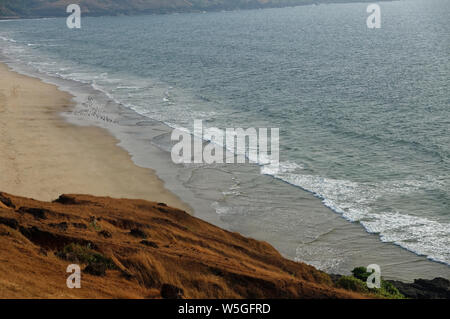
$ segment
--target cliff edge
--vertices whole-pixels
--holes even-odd
[[[269,244],[226,231],[162,203],[81,195],[63,195],[53,202],[44,202],[0,193],[0,294],[0,298],[363,298],[361,294],[336,288],[328,275],[308,265],[285,259]],[[68,289],[66,282],[70,274],[66,272],[69,264],[78,264],[81,269],[81,289]]]

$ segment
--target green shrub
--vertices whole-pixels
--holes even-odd
[[[72,243],[65,246],[62,250],[57,252],[56,255],[61,258],[69,261],[78,263],[91,265],[98,264],[104,264],[108,270],[116,268],[113,262],[110,258],[104,256],[98,252],[92,249],[88,246],[84,246],[74,243]]]
[[[381,278],[381,288],[373,288],[369,289],[366,283],[368,278],[372,273],[368,272],[366,267],[357,267],[352,270],[353,276],[341,277],[344,278],[353,278],[364,285],[365,289],[365,292],[368,292],[376,297],[394,299],[400,299],[405,298],[398,290],[395,286]],[[351,285],[350,280],[346,279],[343,284],[342,288],[355,291],[364,292],[364,291],[354,289],[359,289],[361,288],[355,287],[356,283],[353,283],[353,290]],[[343,287],[345,286],[350,288]]]
[[[406,297],[405,296],[401,294],[395,286],[389,282],[382,280],[381,281],[381,285],[380,289],[371,289],[376,295],[382,297],[392,299],[403,299]]]
[[[336,283],[337,287],[357,292],[366,293],[369,291],[367,287],[366,283],[359,279],[352,276],[342,276]]]
[[[372,273],[368,272],[366,267],[357,267],[352,270],[352,273],[354,277],[359,279],[366,283],[367,279],[371,274]]]

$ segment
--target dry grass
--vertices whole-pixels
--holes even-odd
[[[191,216],[185,212],[156,203],[137,200],[102,198],[84,195],[65,195],[53,203],[41,202],[0,193],[0,271],[0,298],[161,298],[161,288],[166,284],[182,289],[184,298],[359,298],[364,296],[334,287],[328,275],[310,266],[285,259],[269,244],[244,237],[239,234],[226,231]],[[93,276],[82,272],[82,289],[67,289],[66,284],[66,266],[76,259],[82,264],[82,269],[90,263],[112,263],[114,267],[106,266],[106,276]]]

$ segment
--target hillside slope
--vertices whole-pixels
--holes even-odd
[[[243,9],[290,6],[318,3],[339,2],[362,2],[370,0],[80,0],[76,1],[72,0],[0,0],[0,17],[50,17],[67,16],[66,12],[66,8],[68,4],[76,3],[80,5],[83,14],[88,15],[105,15],[159,13],[201,11]]]
[[[357,298],[362,296],[352,292],[335,288],[328,275],[310,266],[285,259],[269,244],[244,237],[236,233],[228,232],[196,218],[182,211],[168,207],[164,204],[137,200],[102,198],[84,195],[64,195],[52,203],[42,202],[0,193],[0,294],[0,298],[233,298]],[[81,289],[70,289],[66,287],[67,265],[79,264],[82,270]]]

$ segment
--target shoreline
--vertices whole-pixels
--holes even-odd
[[[0,156],[1,190],[40,200],[53,200],[63,193],[79,193],[122,198],[123,197],[153,201],[164,202],[169,205],[189,212],[193,209],[164,187],[164,182],[156,176],[153,170],[136,166],[128,153],[117,145],[119,141],[102,128],[92,126],[86,127],[79,127],[64,120],[61,113],[74,107],[73,96],[68,93],[60,91],[56,86],[45,83],[38,79],[16,73],[4,64],[0,62],[0,129],[2,136],[0,147],[3,151]]]

